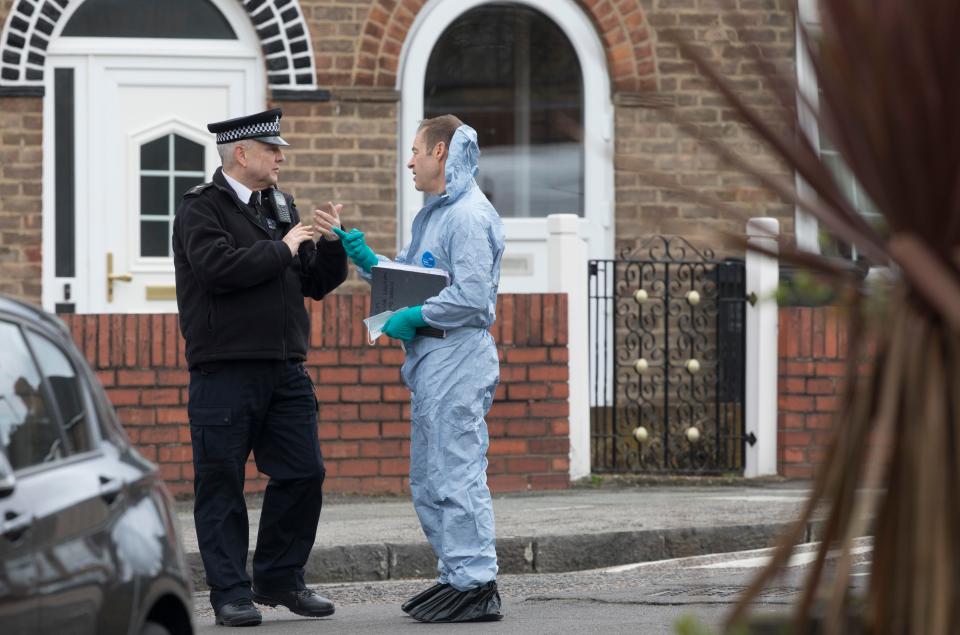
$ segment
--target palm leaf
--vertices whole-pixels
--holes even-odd
[[[822,543],[796,608],[795,630],[805,632],[815,615],[824,616],[826,632],[842,633],[854,604],[849,596],[850,544],[874,521],[875,548],[862,625],[866,633],[960,633],[960,605],[954,596],[960,585],[960,304],[960,56],[955,51],[960,32],[960,3],[955,0],[820,0],[821,33],[798,28],[821,92],[817,109],[802,95],[792,102],[793,78],[778,76],[756,47],[747,48],[780,106],[777,113],[755,112],[696,45],[680,42],[680,48],[784,166],[801,177],[817,196],[800,196],[785,177],[756,166],[717,139],[705,136],[678,111],[671,118],[726,162],[747,173],[785,200],[814,215],[821,225],[865,254],[874,263],[892,263],[900,276],[882,319],[866,314],[862,296],[855,294],[851,305],[846,383],[827,456],[796,526],[781,537],[770,565],[751,583],[729,621],[738,624],[761,588],[782,569],[818,504],[828,505]],[[886,222],[887,232],[882,234],[861,217],[808,138],[784,130],[783,121],[794,119],[796,104],[815,113],[818,123]],[[836,568],[826,567],[828,550],[839,546],[842,555]],[[873,351],[870,373],[862,377],[860,368],[867,348]],[[815,264],[819,258],[785,250],[780,254]]]

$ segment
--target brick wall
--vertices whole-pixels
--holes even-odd
[[[322,303],[311,303],[312,321],[311,350],[307,365],[316,383],[321,408],[319,432],[328,470],[328,491],[358,493],[399,493],[407,490],[409,393],[399,380],[402,351],[386,341],[371,348],[364,343],[359,318],[368,313],[368,295],[336,295]],[[498,492],[568,487],[568,454],[566,312],[565,295],[503,295],[498,302],[498,320],[492,331],[501,352],[501,383],[488,422],[491,439],[489,477],[492,488]],[[174,315],[64,315],[75,340],[99,376],[128,433],[144,455],[158,464],[175,494],[191,492],[192,469],[186,406],[188,377],[183,361],[183,345]],[[809,478],[823,460],[844,371],[847,345],[843,317],[835,307],[787,307],[780,309],[778,410],[778,473],[789,478]],[[248,466],[248,490],[259,491],[266,485],[251,462]]]
[[[679,39],[697,44],[697,49],[731,80],[742,97],[771,121],[777,101],[755,63],[745,54],[745,46],[760,46],[763,57],[784,74],[795,78],[793,0],[733,0],[729,3],[712,0],[641,0],[653,43],[649,62],[656,65],[656,85],[636,89],[620,88],[614,93],[615,121],[616,251],[636,245],[651,234],[681,235],[696,242],[709,244],[720,254],[723,233],[742,235],[746,219],[753,216],[774,216],[780,220],[782,233],[793,233],[793,209],[700,147],[665,116],[666,110],[674,110],[679,116],[698,125],[703,136],[720,139],[724,145],[773,172],[784,172],[766,149],[746,127],[672,41]],[[663,173],[681,186],[720,200],[738,212],[734,216],[652,183],[643,174]],[[721,8],[729,4],[736,8],[735,13]]]
[[[279,102],[272,105],[283,108],[284,137],[292,145],[284,150],[288,163],[282,170],[284,187],[296,197],[302,214],[330,200],[344,203],[343,222],[346,227],[359,226],[367,235],[368,242],[379,253],[392,256],[396,250],[397,216],[397,193],[396,172],[398,161],[396,145],[397,106],[392,95],[340,92],[332,102]],[[356,288],[356,280],[351,280],[351,288]]]
[[[40,298],[41,261],[42,191],[42,131],[41,100],[33,97],[0,97],[0,292],[27,301],[38,303]]]
[[[326,491],[349,493],[401,493],[408,490],[409,422],[409,393],[399,380],[403,354],[398,345],[384,337],[376,346],[367,346],[361,319],[369,313],[369,294],[340,294],[319,303],[311,302],[311,347],[306,364],[315,381],[320,408],[319,434],[327,468]],[[491,332],[498,344],[501,360],[501,384],[487,422],[491,438],[488,475],[493,492],[568,487],[569,452],[566,323],[566,295],[539,295],[502,295],[498,303],[498,318]],[[63,315],[76,342],[97,373],[133,442],[147,458],[159,464],[164,479],[176,495],[192,493],[192,459],[186,406],[188,377],[176,315]],[[260,491],[267,485],[251,461],[247,467],[248,491]]]
[[[578,4],[593,23],[604,48],[612,86],[615,115],[615,210],[617,251],[637,244],[651,234],[672,234],[715,245],[723,232],[742,233],[745,220],[752,216],[778,216],[783,233],[792,233],[794,210],[702,149],[664,118],[664,108],[676,109],[682,116],[698,123],[704,136],[722,138],[726,145],[775,171],[783,171],[696,70],[664,36],[678,37],[695,44],[730,78],[747,101],[772,119],[777,101],[755,63],[745,53],[745,46],[760,46],[763,57],[788,76],[795,76],[793,0],[734,0],[735,14],[713,0],[578,0]],[[337,124],[325,126],[333,138],[313,141],[336,156],[345,151],[363,165],[338,164],[331,180],[324,169],[308,169],[284,180],[296,194],[301,187],[315,190],[322,199],[331,190],[354,186],[364,191],[366,203],[355,208],[363,223],[374,231],[374,242],[387,252],[394,247],[396,183],[396,142],[399,121],[396,105],[368,103],[374,99],[394,100],[400,53],[424,0],[300,1],[314,37],[319,84],[333,89],[333,105],[319,109],[334,113]],[[642,173],[652,171],[668,173],[683,186],[711,195],[741,212],[736,218],[645,181]],[[325,118],[312,107],[315,122]],[[289,151],[294,158],[299,150],[296,143]],[[285,111],[298,106],[284,101]],[[389,137],[367,141],[368,135]],[[368,198],[377,190],[382,198]]]
[[[783,307],[779,313],[778,454],[779,474],[793,478],[809,478],[824,460],[845,371],[847,354],[847,342],[845,317],[837,307]]]
[[[758,44],[766,58],[788,74],[793,74],[794,34],[790,0],[734,0],[738,15],[730,14],[715,0],[577,0],[602,42],[612,84],[615,115],[615,212],[617,252],[655,233],[681,235],[716,247],[720,231],[741,233],[747,216],[777,215],[786,234],[792,232],[793,210],[704,152],[662,117],[664,107],[676,107],[681,114],[702,124],[705,135],[722,137],[725,143],[763,165],[778,169],[759,144],[664,36],[673,34],[699,44],[753,105],[771,113],[774,100],[754,63],[744,56],[744,46]],[[363,228],[378,252],[394,254],[396,237],[397,164],[406,158],[397,154],[399,95],[395,90],[400,52],[426,0],[299,0],[313,40],[318,86],[332,90],[331,102],[285,101],[270,103],[284,108],[285,133],[292,137],[283,182],[305,208],[333,199],[345,202],[347,223]],[[0,291],[39,304],[41,117],[42,99],[0,96]],[[732,217],[645,182],[640,173],[652,170],[666,172],[684,184],[724,200],[742,213]],[[12,1],[0,0],[0,20],[6,20]],[[733,32],[735,25],[746,28],[742,37]]]

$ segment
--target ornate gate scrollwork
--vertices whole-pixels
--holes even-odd
[[[682,238],[658,236],[647,240],[638,251],[622,253],[619,260],[591,260],[589,266],[589,315],[592,471],[597,472],[631,472],[687,474],[742,473],[744,461],[744,399],[745,297],[743,260],[717,260],[711,250],[698,250]]]

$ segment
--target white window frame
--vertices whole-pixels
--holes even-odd
[[[797,85],[799,93],[803,95],[807,102],[816,108],[819,104],[817,81],[802,34],[801,25],[813,25],[819,23],[819,15],[816,0],[799,0],[796,25]],[[819,239],[819,228],[817,219],[797,205],[795,211],[795,238],[799,249],[812,253],[821,254]],[[805,134],[819,156],[820,152],[819,131],[816,115],[798,95],[797,100],[798,121],[802,133]],[[799,197],[804,199],[816,195],[808,183],[797,174],[795,180]]]
[[[580,234],[588,239],[591,258],[611,258],[613,253],[614,201],[614,177],[613,158],[614,114],[611,88],[604,46],[587,14],[572,0],[511,0],[515,4],[528,6],[544,14],[560,28],[569,40],[580,61],[583,85],[584,207]],[[430,0],[419,11],[401,50],[397,88],[401,93],[401,101],[398,143],[398,219],[397,246],[398,252],[410,238],[413,218],[423,205],[423,194],[416,190],[405,166],[424,110],[424,82],[430,54],[446,28],[467,11],[480,6],[504,0]],[[504,218],[509,242],[547,242],[546,218]],[[541,291],[547,291],[545,280]]]
[[[796,25],[797,77],[798,96],[797,101],[798,120],[801,131],[807,138],[820,158],[824,155],[816,112],[819,108],[819,92],[817,79],[801,29],[804,26],[808,32],[818,32],[820,28],[820,18],[817,0],[799,0]],[[797,206],[795,210],[795,236],[799,249],[812,253],[821,254],[822,250],[819,238],[819,225],[817,219]],[[817,195],[810,186],[800,175],[796,173],[795,179],[798,195],[803,199],[812,198]],[[854,200],[850,201],[859,212],[865,212],[861,205],[865,197],[862,186],[854,178]],[[852,246],[853,253],[852,260],[858,260],[856,247]]]
[[[209,143],[210,135],[207,131],[199,130],[180,120],[173,118],[158,126],[153,126],[130,135],[127,156],[136,157],[136,166],[130,166],[130,174],[141,176],[162,176],[167,177],[188,176],[199,177],[202,183],[220,164],[220,159],[213,146]],[[170,137],[174,134],[202,146],[204,157],[204,171],[178,171],[171,165],[167,171],[144,170],[140,164],[140,149],[143,145],[159,138]],[[142,232],[131,223],[131,231],[127,238],[132,250],[136,255],[137,271],[166,271],[172,266],[173,256],[142,256]],[[173,213],[176,209],[178,202],[172,179],[170,179],[168,197],[169,214],[165,216],[153,215],[146,216],[140,213],[139,218],[141,222],[145,220],[168,222],[168,243],[172,232]],[[141,183],[138,177],[136,183],[131,183],[129,189],[129,199],[126,204],[126,209],[137,209],[137,203],[142,201],[140,189]]]

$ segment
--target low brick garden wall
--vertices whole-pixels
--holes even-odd
[[[396,343],[383,337],[374,347],[367,344],[362,319],[369,314],[369,294],[338,294],[319,302],[310,302],[311,324],[310,348],[306,365],[314,379],[320,404],[318,432],[327,469],[326,491],[342,493],[399,494],[408,491],[409,421],[409,393],[399,379],[403,353]],[[488,475],[494,493],[569,487],[569,449],[566,296],[554,294],[506,294],[498,298],[497,319],[491,331],[498,344],[501,362],[501,382],[488,421],[491,442]],[[188,377],[176,315],[62,315],[76,342],[99,376],[130,438],[145,457],[157,463],[171,491],[178,496],[191,496],[193,474],[187,409]],[[247,491],[262,491],[267,484],[251,460],[247,466]]]
[[[792,478],[809,478],[824,461],[828,442],[833,428],[843,386],[848,352],[845,316],[837,307],[783,307],[779,311],[778,454],[779,474]],[[861,372],[866,372],[869,366],[869,359],[861,360]]]
[[[312,324],[311,347],[306,364],[315,381],[320,408],[319,434],[328,472],[327,492],[395,495],[408,491],[409,421],[409,393],[401,383],[399,369],[404,356],[398,345],[384,338],[375,346],[367,345],[361,319],[368,314],[369,295],[344,293],[310,305]],[[491,440],[488,476],[494,493],[569,487],[569,449],[566,296],[550,294],[507,294],[498,299],[498,319],[491,331],[499,346],[502,380],[488,422]],[[186,405],[188,377],[176,315],[62,315],[76,341],[104,385],[129,436],[146,457],[158,464],[173,494],[190,496],[193,475]],[[778,410],[778,473],[789,478],[809,478],[823,461],[843,380],[847,347],[843,316],[835,307],[785,307],[780,309]],[[262,491],[267,483],[251,461],[247,467],[248,491]]]

